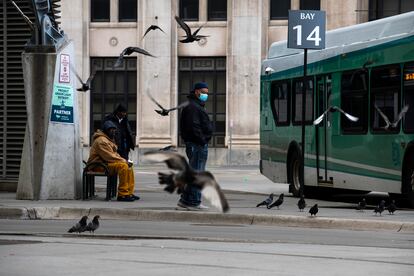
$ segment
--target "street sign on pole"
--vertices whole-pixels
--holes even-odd
[[[303,196],[305,158],[305,138],[306,104],[307,72],[307,49],[325,49],[325,34],[326,16],[325,11],[313,10],[289,10],[288,19],[288,48],[304,49],[304,69],[302,85],[302,113],[301,117],[302,123],[301,151],[302,155],[302,161],[300,183],[301,183],[300,192]]]

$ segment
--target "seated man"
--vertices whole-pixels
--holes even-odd
[[[93,142],[90,151],[90,155],[88,160],[88,164],[92,162],[101,162],[106,163],[111,174],[118,174],[119,177],[118,194],[117,200],[131,202],[140,198],[133,194],[135,186],[134,173],[132,163],[129,163],[117,153],[117,147],[113,140],[117,129],[116,125],[111,121],[106,121],[103,126],[103,131],[98,129],[93,136]]]

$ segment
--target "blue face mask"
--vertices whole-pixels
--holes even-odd
[[[206,102],[208,98],[208,94],[200,93],[199,98],[202,102]]]

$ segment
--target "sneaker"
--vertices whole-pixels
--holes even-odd
[[[200,204],[201,205],[195,206],[200,210],[207,210],[210,208],[204,205]]]
[[[129,196],[131,197],[135,200],[139,200],[141,198],[138,196],[133,194]]]
[[[126,196],[119,196],[117,197],[117,201],[130,202],[132,202],[136,200],[132,197],[128,195]]]
[[[184,202],[179,201],[177,204],[177,208],[175,209],[179,210],[194,211],[201,211],[210,209],[208,207],[201,204],[196,206],[193,206],[182,203]]]

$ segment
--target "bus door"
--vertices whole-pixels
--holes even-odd
[[[315,126],[315,132],[316,158],[317,180],[318,186],[331,187],[333,186],[333,178],[328,175],[327,158],[329,155],[330,132],[331,120],[331,112],[328,112],[325,116],[321,123]],[[316,118],[323,114],[327,110],[331,104],[330,102],[331,88],[331,75],[327,75],[323,76],[317,77],[316,94],[317,110],[317,114]]]

